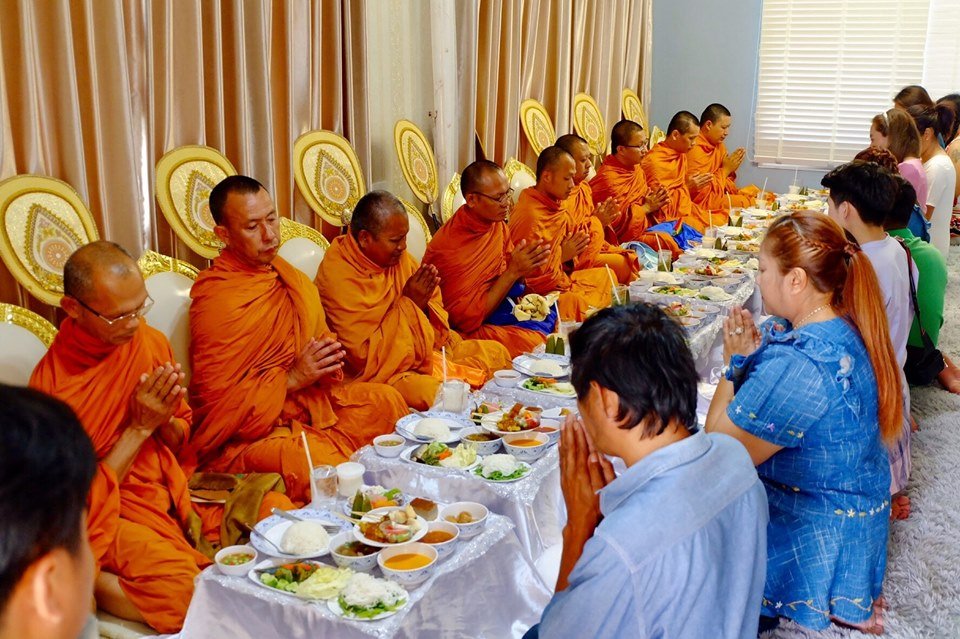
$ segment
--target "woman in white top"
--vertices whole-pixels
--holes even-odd
[[[946,104],[939,104],[932,107],[916,105],[909,108],[908,112],[913,118],[921,135],[921,155],[927,175],[928,190],[926,215],[931,224],[930,235],[932,244],[946,257],[948,256],[950,236],[949,230],[957,178],[953,163],[939,143],[938,136],[948,135],[953,129],[954,113],[952,108]]]
[[[953,217],[951,225],[951,234],[960,234],[960,198],[960,93],[952,93],[941,98],[936,102],[947,104],[952,107],[956,116],[952,136],[946,137],[946,152],[954,164],[957,180],[954,192],[954,204]]]

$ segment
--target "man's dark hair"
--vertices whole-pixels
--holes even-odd
[[[359,233],[365,230],[375,237],[379,234],[388,216],[397,212],[405,214],[405,209],[401,201],[390,192],[383,190],[376,190],[368,193],[359,200],[352,214],[350,225],[351,235],[355,238],[359,238]]]
[[[701,126],[708,121],[715,123],[722,117],[727,117],[731,116],[731,112],[724,106],[718,103],[714,103],[707,106],[702,113],[699,120]]]
[[[643,128],[639,123],[629,120],[623,119],[616,123],[613,128],[611,134],[611,153],[616,154],[620,146],[629,146],[629,141],[634,134],[643,130]]]
[[[830,197],[837,206],[847,201],[856,208],[861,218],[865,223],[882,227],[893,206],[897,190],[892,174],[875,163],[855,160],[835,168],[822,178],[821,184],[830,190]]]
[[[628,429],[641,425],[644,439],[662,434],[670,423],[674,422],[692,432],[697,430],[696,406],[698,374],[682,328],[658,307],[645,303],[606,308],[585,321],[571,336],[571,381],[580,399],[586,398],[592,382],[617,394],[619,398],[621,428]]]
[[[539,155],[536,168],[536,180],[539,182],[544,171],[556,167],[560,160],[565,157],[573,158],[569,153],[556,145],[545,148]]]
[[[53,550],[63,547],[75,556],[81,546],[87,495],[96,470],[96,459],[92,443],[71,409],[62,402],[32,389],[0,385],[0,546],[0,617],[5,609],[14,588],[30,565]]]
[[[256,193],[265,188],[261,183],[252,177],[241,175],[233,175],[227,177],[218,183],[211,192],[209,199],[209,206],[212,217],[217,225],[223,225],[223,210],[229,195],[233,193],[246,194]]]
[[[554,146],[558,147],[568,152],[572,156],[576,148],[580,145],[589,145],[585,139],[575,134],[566,134],[561,136],[555,141]]]
[[[463,170],[460,181],[461,193],[465,196],[470,193],[477,193],[486,175],[503,170],[500,166],[494,162],[487,160],[477,160],[470,164]]]
[[[667,136],[675,130],[685,135],[691,127],[695,126],[699,127],[700,122],[693,113],[686,111],[678,111],[671,119],[666,132]]]
[[[911,183],[899,174],[894,174],[893,178],[898,190],[892,207],[884,224],[885,228],[892,229],[896,229],[907,228],[914,208],[917,204],[917,195],[915,189]]]

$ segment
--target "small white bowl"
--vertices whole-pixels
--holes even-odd
[[[525,432],[502,436],[503,444],[506,452],[513,455],[516,459],[529,463],[535,461],[545,454],[548,448],[550,439],[547,433],[532,431]],[[514,446],[512,442],[519,439],[535,439],[541,443],[536,446]]]
[[[230,576],[245,576],[256,563],[258,555],[256,549],[249,545],[232,545],[223,548],[215,554],[215,559],[216,565],[222,574]],[[241,564],[233,565],[229,565],[222,563],[227,556],[239,553],[252,555],[251,559]]]
[[[478,454],[484,456],[496,453],[500,449],[501,443],[501,439],[498,435],[480,427],[468,427],[461,430],[461,441],[475,445]],[[476,441],[468,439],[467,435],[482,434],[493,436],[495,439],[487,441]]]
[[[358,556],[342,555],[335,550],[346,543],[363,543],[358,542],[352,531],[345,531],[333,536],[330,541],[330,553],[333,558],[335,563],[340,567],[350,568],[356,571],[363,572],[370,572],[377,564],[377,557],[380,551],[374,552],[368,555]]]
[[[488,512],[488,509],[482,504],[474,502],[462,501],[464,502],[455,502],[448,505],[441,509],[439,521],[450,521],[447,517],[455,517],[466,510],[471,516],[473,521],[466,523],[460,523],[452,522],[460,529],[460,538],[465,539],[472,538],[481,532],[485,526]]]
[[[496,385],[505,388],[509,388],[516,387],[522,377],[519,372],[512,370],[499,370],[494,372],[494,380]]]
[[[533,430],[533,432],[543,434],[548,437],[548,446],[555,444],[559,441],[560,435],[561,421],[547,418],[542,418],[539,427]]]
[[[442,561],[452,555],[454,551],[460,535],[460,530],[457,525],[450,522],[442,521],[435,521],[428,524],[428,531],[427,535],[434,531],[442,531],[453,534],[453,538],[445,542],[433,543],[423,541],[420,543],[426,543],[436,549],[438,553],[439,561]]]
[[[420,542],[413,542],[397,546],[383,549],[377,556],[377,562],[385,577],[390,578],[404,586],[413,586],[418,585],[427,580],[433,573],[439,558],[438,550],[431,545]],[[427,556],[431,561],[425,566],[410,570],[399,570],[387,567],[384,562],[394,556],[413,553]]]
[[[398,457],[402,452],[405,447],[406,440],[402,436],[394,434],[385,434],[374,438],[373,443],[375,450],[380,456],[390,458]],[[384,445],[384,442],[398,442],[394,445]]]

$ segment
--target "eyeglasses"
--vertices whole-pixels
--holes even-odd
[[[627,144],[617,145],[627,148],[633,148],[637,149],[644,150],[648,149],[649,143],[645,143],[641,145],[625,145]]]
[[[133,319],[138,319],[147,314],[154,304],[154,300],[148,295],[142,306],[137,310],[112,318],[107,318],[95,310],[78,298],[73,298],[83,307],[92,313],[105,323],[110,327],[128,322]]]
[[[483,193],[477,192],[470,192],[480,196],[503,205],[509,205],[512,201],[512,196],[515,191],[511,188],[501,196],[491,196]]]

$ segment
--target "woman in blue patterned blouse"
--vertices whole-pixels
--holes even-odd
[[[724,324],[724,357],[729,367],[714,396],[707,418],[706,430],[730,434],[746,446],[766,487],[770,510],[767,572],[762,614],[773,619],[786,617],[812,629],[823,630],[832,622],[874,633],[882,632],[884,603],[881,594],[888,532],[890,471],[884,444],[895,441],[900,432],[902,413],[900,381],[876,276],[867,256],[846,239],[841,228],[824,214],[800,212],[778,219],[770,227],[760,249],[758,281],[766,311],[775,316],[758,329],[749,312],[736,307]]]

